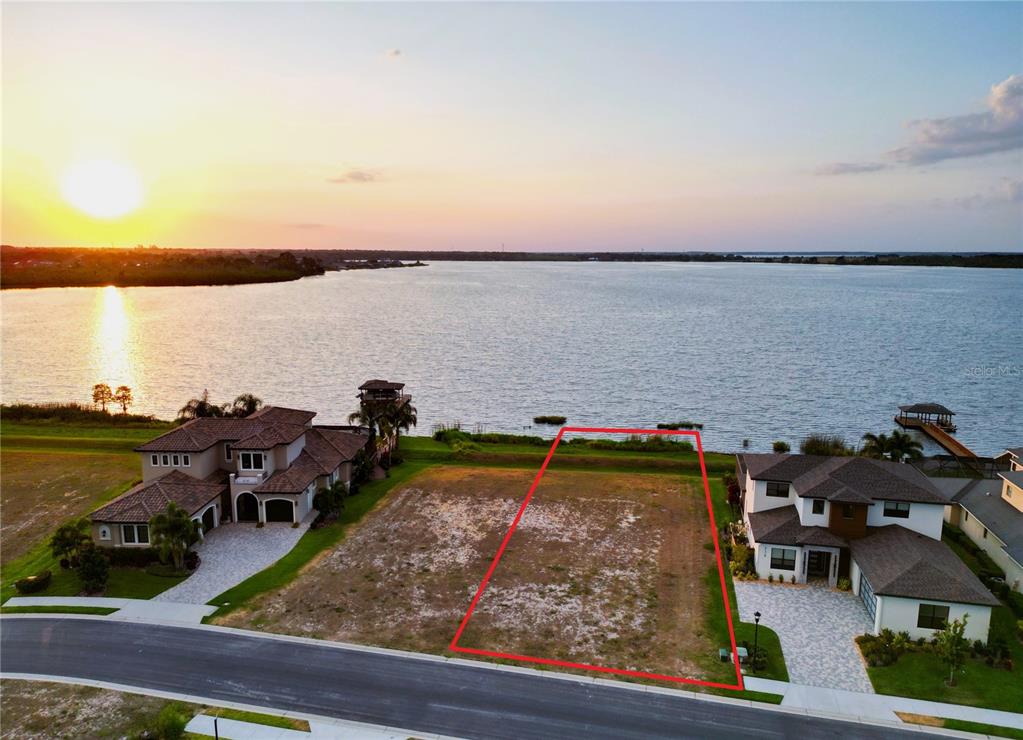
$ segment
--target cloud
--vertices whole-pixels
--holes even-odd
[[[327,178],[327,182],[335,184],[363,184],[377,182],[383,178],[378,171],[361,168],[350,168],[338,176]]]
[[[849,163],[839,162],[818,167],[814,172],[815,175],[826,176],[865,173],[887,169],[889,165],[883,163],[877,162]]]
[[[879,171],[897,165],[911,167],[935,164],[946,160],[980,156],[1023,149],[1023,74],[1014,74],[991,88],[986,103],[987,111],[942,118],[913,120],[906,124],[912,135],[908,144],[884,153],[884,162],[837,163],[821,166],[814,172],[819,175],[839,175]]]
[[[1004,177],[996,187],[989,188],[986,192],[973,194],[951,199],[935,199],[931,205],[940,208],[954,207],[969,210],[982,210],[1011,205],[1016,206],[1023,204],[1023,179],[1014,180]]]

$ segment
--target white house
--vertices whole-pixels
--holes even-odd
[[[987,639],[991,608],[1000,603],[956,555],[940,541],[946,500],[925,475],[908,465],[860,457],[833,457],[779,454],[741,454],[737,456],[737,474],[741,491],[743,514],[759,577],[804,583],[816,581],[835,587],[839,579],[848,578],[874,621],[874,632],[885,628],[909,632],[912,637],[929,637],[947,621],[969,613],[967,632],[969,639]]]

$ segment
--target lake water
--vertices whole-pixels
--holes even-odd
[[[231,287],[56,289],[2,292],[2,401],[87,400],[96,381],[133,387],[137,411],[168,417],[206,387],[217,401],[250,391],[271,403],[319,410],[321,421],[341,423],[356,404],[356,387],[370,377],[404,381],[419,411],[419,434],[439,423],[482,424],[488,431],[539,432],[530,422],[535,414],[564,414],[574,426],[642,426],[688,420],[703,423],[705,447],[733,451],[749,438],[752,450],[765,450],[775,438],[794,443],[810,432],[840,433],[852,442],[868,431],[890,431],[898,404],[936,400],[956,410],[960,438],[981,455],[1023,443],[1023,272],[1010,270],[741,264],[437,263],[421,268],[332,273],[295,282]]]

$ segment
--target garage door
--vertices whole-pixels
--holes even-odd
[[[876,611],[876,597],[870,584],[866,577],[861,572],[860,585],[860,596],[870,616],[872,623],[875,619]]]
[[[294,507],[291,501],[278,499],[270,500],[265,503],[266,519],[271,522],[294,522]]]

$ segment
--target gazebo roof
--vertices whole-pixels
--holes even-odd
[[[922,403],[920,404],[904,405],[899,407],[900,411],[907,413],[933,414],[948,415],[955,415],[955,412],[940,404],[934,403]]]

